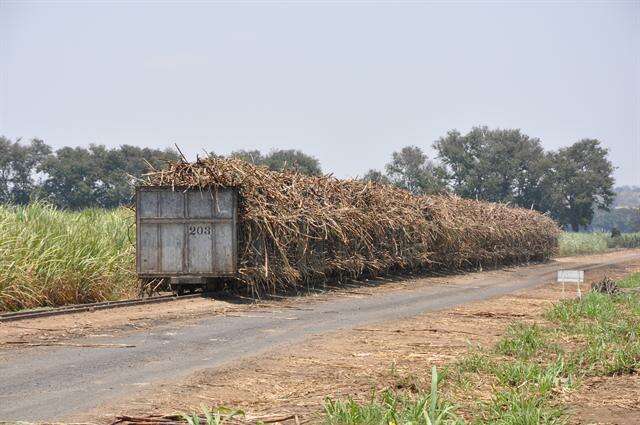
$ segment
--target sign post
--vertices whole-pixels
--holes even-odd
[[[562,283],[562,292],[564,298],[565,288],[565,283],[577,283],[577,287],[578,297],[581,298],[581,292],[580,283],[584,283],[584,270],[558,270],[557,275],[557,282]]]

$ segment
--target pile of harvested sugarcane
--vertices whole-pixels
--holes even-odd
[[[622,292],[620,288],[614,280],[606,276],[596,283],[592,284],[591,289],[592,292],[597,292],[605,294],[614,295],[618,294]]]
[[[453,196],[416,196],[393,186],[355,180],[341,180],[330,176],[312,177],[289,171],[277,172],[236,159],[211,158],[198,159],[195,163],[177,162],[146,175],[145,186],[171,186],[179,190],[186,188],[236,188],[239,194],[238,266],[240,279],[255,293],[308,286],[327,279],[370,277],[392,272],[407,272],[443,269],[452,270],[547,259],[556,252],[559,229],[553,220],[535,211],[499,204],[463,199]]]
[[[253,417],[247,416],[241,411],[233,411],[229,412],[229,409],[205,409],[202,413],[180,414],[137,416],[118,416],[110,425],[182,425],[186,424],[191,425],[198,423],[203,424],[247,425],[254,424],[294,424],[299,425],[308,421],[302,421],[299,416],[294,414],[273,416],[257,416]]]

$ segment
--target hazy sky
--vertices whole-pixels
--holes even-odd
[[[166,147],[176,142],[191,158],[203,150],[225,153],[238,149],[297,148],[318,157],[325,171],[341,177],[361,175],[369,168],[382,168],[393,151],[411,143],[423,147],[432,155],[431,143],[452,128],[465,132],[475,125],[521,129],[529,135],[541,138],[545,147],[552,150],[584,138],[599,138],[610,149],[618,184],[640,184],[640,2],[571,3],[433,3],[311,2],[299,3],[233,2],[219,3],[102,3],[0,2],[0,134],[11,138],[41,138],[56,147],[94,144]]]

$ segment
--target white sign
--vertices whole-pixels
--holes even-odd
[[[558,270],[557,277],[557,282],[562,283],[584,283],[584,270]]]

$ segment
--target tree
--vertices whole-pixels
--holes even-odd
[[[228,157],[240,159],[253,164],[258,165],[264,165],[265,158],[259,150],[238,150],[232,152]]]
[[[611,162],[607,159],[608,150],[600,145],[600,141],[593,139],[584,139],[569,147],[561,149],[550,155],[550,165],[546,186],[546,191],[551,205],[550,210],[553,216],[563,225],[570,225],[573,231],[578,231],[581,226],[588,226],[592,221],[595,208],[607,210],[614,200],[613,186],[614,182],[612,175],[614,168]]]
[[[590,226],[589,226],[588,230],[593,231],[603,231],[607,232],[616,229],[624,233],[640,232],[640,208],[634,208],[621,207],[617,208],[612,208],[608,211],[600,209],[596,209]]]
[[[620,207],[633,208],[640,208],[640,187],[636,186],[622,186],[614,189],[615,194],[616,194],[614,202],[612,206],[616,208]]]
[[[264,159],[264,163],[272,170],[278,171],[287,170],[293,170],[311,176],[318,176],[322,174],[322,172],[319,161],[315,158],[298,150],[289,149],[291,150],[272,150]]]
[[[379,170],[371,169],[362,177],[361,181],[369,181],[382,184],[389,184],[391,183],[388,177],[382,172]]]
[[[546,208],[544,200],[543,185],[543,176],[549,162],[539,139],[529,137],[517,129],[490,129],[484,126],[473,128],[466,136],[454,130],[434,143],[439,158],[445,166],[447,179],[457,194],[463,197],[499,202],[511,202],[527,208],[533,207],[542,210]]]
[[[111,208],[130,203],[132,197],[135,180],[148,170],[150,164],[155,168],[162,168],[167,161],[178,161],[178,154],[172,150],[160,150],[124,145],[118,148],[109,149],[102,145],[91,145],[87,148],[61,148],[43,162],[39,170],[47,175],[40,192],[52,203],[62,208],[79,209],[93,206]]]
[[[0,202],[4,203],[23,204],[28,203],[36,191],[38,183],[36,170],[48,157],[51,153],[51,149],[42,140],[34,139],[27,145],[20,144],[20,138],[14,142],[4,137],[0,137]]]
[[[320,176],[322,172],[319,161],[315,158],[298,150],[289,149],[291,150],[272,150],[269,154],[264,155],[258,150],[239,150],[232,152],[229,156],[233,158],[237,158],[256,165],[263,165],[274,171],[293,170],[311,176]]]
[[[98,178],[98,171],[87,149],[78,147],[77,148],[65,147],[56,151],[55,155],[46,159],[39,169],[48,176],[42,186],[42,191],[48,201],[59,207],[65,208],[78,209],[95,204],[96,199],[95,194],[96,182]]]
[[[162,169],[168,161],[179,161],[179,154],[173,149],[160,150],[148,148],[144,148],[128,145],[123,145],[118,148],[108,149],[101,145],[91,145],[89,149],[93,156],[97,167],[100,171],[98,186],[96,190],[96,204],[106,208],[111,208],[130,203],[132,199],[135,180],[150,170],[150,166],[155,169]]]
[[[392,161],[385,166],[388,179],[391,183],[412,193],[420,195],[425,194],[432,194],[442,192],[445,188],[445,183],[443,179],[443,172],[442,168],[434,164],[420,148],[416,146],[408,146],[392,154]]]

